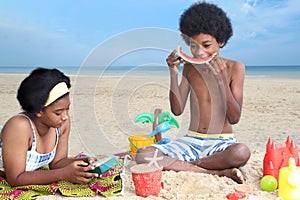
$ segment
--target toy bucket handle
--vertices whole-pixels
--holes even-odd
[[[134,144],[130,138],[128,138],[128,139],[130,143],[136,151],[137,149],[138,151],[138,147]]]

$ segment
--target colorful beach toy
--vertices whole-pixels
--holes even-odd
[[[153,132],[148,135],[147,134],[147,138],[153,137],[154,136],[158,133],[163,133],[169,131],[171,128],[171,126],[169,122],[164,122],[160,124],[156,126],[156,127]]]
[[[179,128],[179,125],[175,118],[171,116],[172,115],[168,112],[162,112],[161,109],[155,109],[154,113],[144,112],[141,113],[137,115],[134,121],[136,123],[140,122],[143,123],[152,123],[152,132],[149,134],[136,134],[130,135],[128,139],[129,141],[133,160],[135,159],[135,155],[138,149],[142,147],[157,143],[158,144],[165,144],[169,142],[171,140],[168,138],[163,138],[162,139],[161,134],[170,130],[172,125],[178,128]]]
[[[270,137],[266,145],[266,151],[263,162],[263,176],[269,175],[274,176],[277,180],[278,183],[279,170],[283,167],[287,167],[289,158],[293,157],[295,160],[296,166],[300,164],[298,148],[295,143],[291,138],[289,135],[284,143],[274,143]]]
[[[300,167],[297,167],[295,163],[295,159],[294,158],[290,158],[289,161],[289,166],[287,167],[281,168],[279,174],[279,183],[278,196],[284,199],[285,200],[299,200],[300,198]]]
[[[117,160],[115,156],[110,155],[107,155],[100,157],[98,160],[90,164],[91,166],[95,167],[93,171],[92,169],[90,172],[95,173],[102,174],[104,173],[113,167],[116,166],[117,162]]]
[[[270,175],[268,175],[264,176],[261,180],[260,185],[262,189],[263,190],[268,192],[272,192],[277,189],[278,184],[276,179],[275,177]]]

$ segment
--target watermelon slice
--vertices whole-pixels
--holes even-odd
[[[206,64],[210,63],[213,59],[215,59],[218,53],[217,52],[205,58],[197,58],[191,57],[186,54],[182,51],[182,47],[180,46],[179,45],[177,49],[176,49],[178,56],[186,62],[193,64],[200,65]]]

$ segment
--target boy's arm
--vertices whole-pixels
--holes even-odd
[[[183,111],[186,104],[187,99],[189,91],[189,84],[186,77],[187,71],[185,67],[183,70],[183,74],[182,79],[180,84],[178,84],[178,71],[176,72],[173,71],[175,70],[170,69],[170,86],[169,99],[172,113],[175,115],[179,115],[182,114]]]
[[[175,50],[167,57],[166,61],[169,67],[170,73],[170,86],[169,99],[172,113],[177,116],[183,113],[189,91],[189,85],[187,79],[186,80],[187,71],[185,67],[183,69],[183,74],[182,79],[180,85],[178,83],[178,73],[180,65],[180,58],[176,52],[176,50]]]
[[[230,76],[226,75],[227,70],[221,69],[220,73],[223,84],[226,100],[226,117],[228,120],[230,124],[235,124],[239,122],[241,115],[243,99],[243,90],[244,82],[245,70],[245,66],[241,62],[233,61],[226,61],[229,62],[225,65],[233,65],[231,66],[230,67]],[[224,60],[220,62],[224,63]],[[231,79],[227,80],[227,77],[229,78]]]

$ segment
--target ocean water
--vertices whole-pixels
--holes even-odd
[[[300,78],[300,65],[294,65],[292,66],[246,66],[246,77],[262,77],[281,78]]]
[[[62,71],[66,74],[71,75],[120,75],[122,76],[125,75],[146,75],[165,76],[169,76],[169,69],[165,66],[118,66],[98,67],[76,66],[64,66],[60,67],[55,67]],[[300,66],[292,65],[294,66],[246,66],[246,77],[271,78],[300,78]],[[0,66],[0,74],[28,74],[36,67],[23,66]],[[50,68],[55,68],[53,67],[47,67]]]
[[[98,67],[92,66],[94,67],[82,66],[56,66],[54,67],[45,67],[48,68],[56,68],[64,72],[65,74],[70,75],[164,75],[162,76],[169,75],[169,73],[168,68],[163,66],[137,66],[139,67],[133,66],[112,66]],[[0,66],[0,73],[3,74],[29,74],[36,67],[22,66]]]

